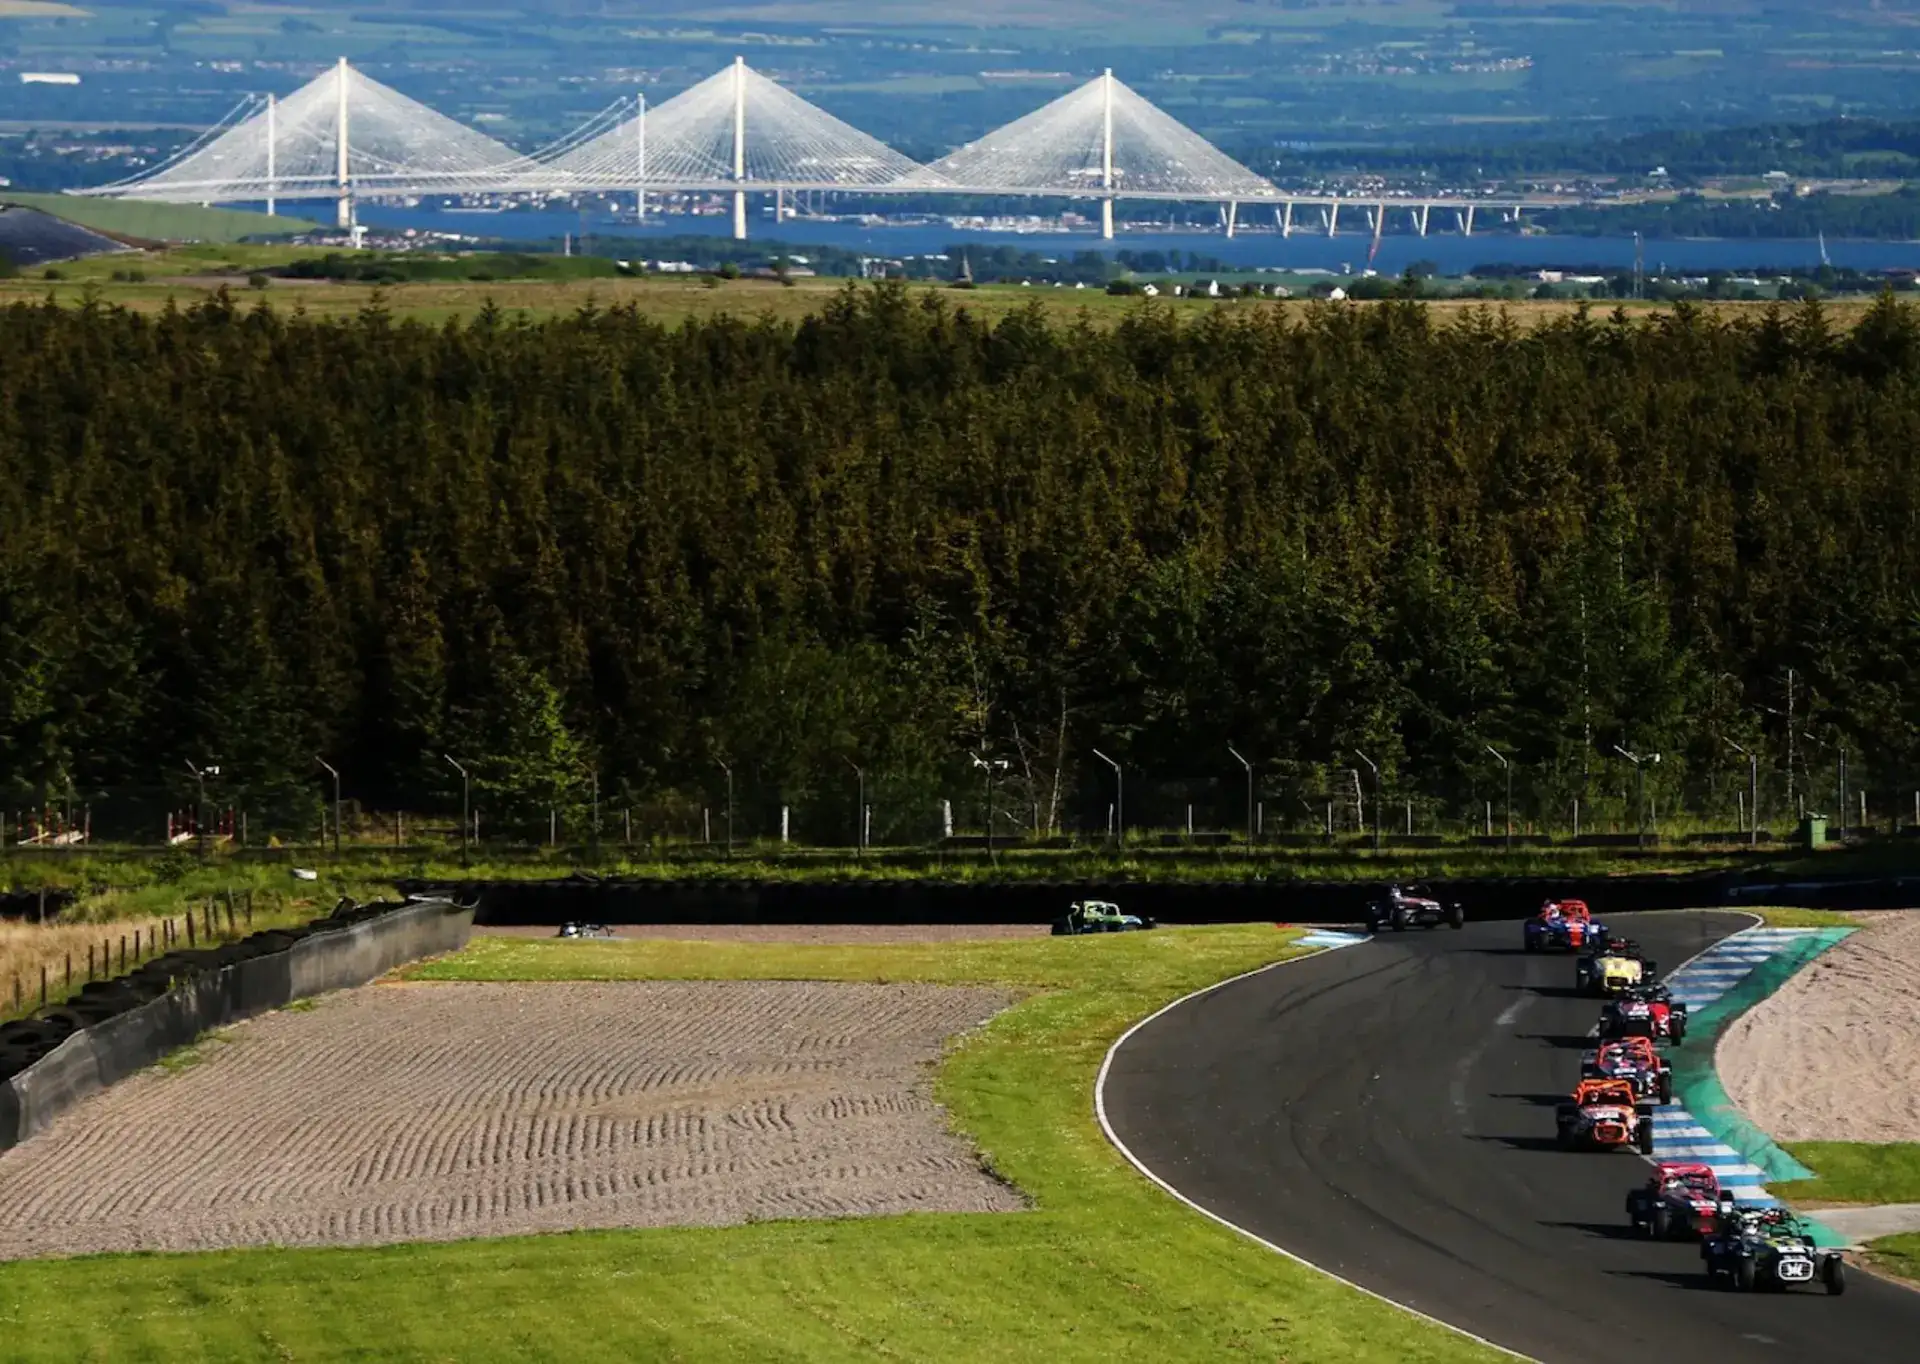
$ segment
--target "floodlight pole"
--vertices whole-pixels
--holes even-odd
[[[1506,821],[1505,838],[1505,849],[1510,852],[1512,848],[1513,832],[1512,787],[1512,767],[1509,759],[1490,744],[1486,744],[1487,751],[1502,764],[1505,774],[1505,817]]]
[[[1383,807],[1380,774],[1379,767],[1372,759],[1355,750],[1354,756],[1367,765],[1375,777],[1374,851],[1380,853],[1382,844],[1382,833]]]
[[[745,181],[745,70],[743,57],[736,56],[733,71],[734,116],[733,123],[733,179],[737,186]],[[745,240],[748,236],[745,190],[737,187],[733,193],[733,236],[735,240]]]
[[[1621,746],[1616,744],[1613,750],[1634,765],[1636,776],[1636,801],[1639,807],[1640,846],[1645,846],[1647,841],[1647,815],[1644,788],[1644,762],[1649,761],[1658,762],[1660,757],[1658,753],[1647,755],[1639,755],[1629,752]]]
[[[316,755],[315,761],[332,776],[334,788],[333,815],[334,837],[334,850],[337,856],[341,849],[341,810],[342,806],[340,784],[340,773],[329,763]]]
[[[188,758],[186,765],[191,774],[195,776],[198,788],[198,806],[196,822],[202,854],[208,850],[206,826],[206,808],[205,779],[207,775],[218,775],[220,770],[218,766],[210,765],[203,769],[195,765],[192,760]]]
[[[471,830],[470,801],[470,778],[468,769],[448,755],[443,754],[443,759],[463,777],[462,851],[464,859],[469,853],[469,842]]]
[[[1757,846],[1758,840],[1757,768],[1758,764],[1758,755],[1722,735],[1722,743],[1748,759],[1749,771],[1749,792],[1747,820],[1750,846]]]
[[[864,851],[866,838],[865,823],[864,770],[849,758],[845,760],[855,773],[857,780],[856,835],[856,853]]]
[[[1104,70],[1102,82],[1103,116],[1102,165],[1102,236],[1106,241],[1114,238],[1113,184],[1113,75],[1111,67]]]
[[[1229,743],[1227,747],[1229,752],[1245,768],[1246,780],[1246,803],[1247,841],[1250,849],[1255,842],[1254,766]]]
[[[1115,824],[1115,841],[1116,847],[1124,846],[1124,787],[1122,767],[1119,763],[1096,748],[1091,750],[1095,756],[1113,769],[1116,779]]]

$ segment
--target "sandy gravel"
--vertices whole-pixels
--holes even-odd
[[[1868,926],[1819,957],[1771,997],[1736,1021],[1717,1046],[1716,1067],[1731,1097],[1755,1123],[1777,1140],[1920,1141],[1920,910],[1859,916]]]
[[[863,924],[823,925],[748,924],[642,924],[608,925],[616,938],[720,942],[787,943],[827,945],[881,945],[1012,939],[1048,936],[1051,927],[1046,924],[960,924],[913,925]],[[558,930],[553,926],[490,926],[477,929],[477,934],[534,938],[553,938]]]
[[[202,1044],[195,1065],[134,1076],[0,1159],[0,1259],[115,1250],[380,1243],[621,1227],[734,1224],[750,1219],[1019,1209],[1019,1195],[985,1173],[930,1098],[930,1067],[948,1036],[984,1021],[1010,1001],[998,990],[798,982],[382,985],[326,997],[315,1008],[260,1017]]]

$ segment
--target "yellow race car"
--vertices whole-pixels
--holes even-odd
[[[1605,946],[1580,958],[1576,967],[1576,988],[1580,993],[1614,997],[1656,982],[1658,976],[1655,963],[1644,956],[1637,943],[1627,939],[1614,939]]]

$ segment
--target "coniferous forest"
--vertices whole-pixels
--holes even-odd
[[[275,827],[310,828],[324,788],[316,754],[340,767],[350,796],[381,808],[458,809],[460,759],[495,828],[600,800],[667,825],[716,798],[732,766],[742,834],[769,832],[781,803],[816,837],[849,839],[859,766],[879,842],[936,832],[939,798],[970,799],[990,761],[1009,803],[1008,826],[1103,828],[1113,779],[1094,747],[1125,765],[1129,821],[1176,822],[1184,802],[1233,827],[1246,754],[1275,818],[1311,821],[1364,753],[1424,819],[1477,817],[1510,753],[1528,817],[1626,799],[1634,774],[1614,745],[1645,756],[1662,812],[1697,808],[1727,827],[1748,770],[1728,740],[1760,753],[1771,804],[1785,802],[1790,671],[1797,788],[1829,807],[1839,748],[1883,815],[1920,776],[1920,314],[1888,297],[1849,330],[1813,303],[1732,320],[1684,307],[1638,320],[1585,312],[1531,330],[1495,310],[1441,318],[1413,302],[1178,317],[1147,306],[1113,327],[1048,323],[1037,311],[982,325],[955,294],[852,287],[805,323],[727,318],[668,327],[626,310],[525,322],[490,313],[435,329],[371,311],[345,324],[217,302],[161,315],[24,305],[0,314],[0,798],[13,807],[78,796],[105,817],[191,789],[187,763],[220,765],[218,798]]]

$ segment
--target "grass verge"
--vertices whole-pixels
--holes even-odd
[[[795,978],[993,984],[1036,992],[955,1046],[940,1071],[936,1092],[993,1167],[1033,1198],[1033,1212],[1005,1215],[937,1215],[555,1236],[381,1248],[109,1257],[0,1265],[0,1331],[19,1361],[223,1359],[840,1361],[850,1359],[1076,1360],[1265,1358],[1298,1361],[1493,1360],[1493,1353],[1289,1262],[1189,1212],[1139,1177],[1106,1142],[1091,1112],[1091,1086],[1107,1046],[1133,1021],[1192,989],[1291,955],[1290,936],[1262,925],[1089,938],[889,947],[483,940],[462,955],[408,970],[412,980]]]
[[[1845,912],[1788,907],[1754,906],[1749,911],[1761,916],[1765,926],[1783,928],[1847,928],[1860,926],[1860,920]]]
[[[1816,1174],[1814,1179],[1798,1180],[1772,1185],[1774,1193],[1798,1203],[1820,1202],[1869,1204],[1920,1203],[1920,1143],[1795,1142],[1782,1144],[1794,1157]]]
[[[1920,1286],[1920,1233],[1908,1233],[1874,1240],[1867,1247],[1872,1264],[1877,1268]]]

